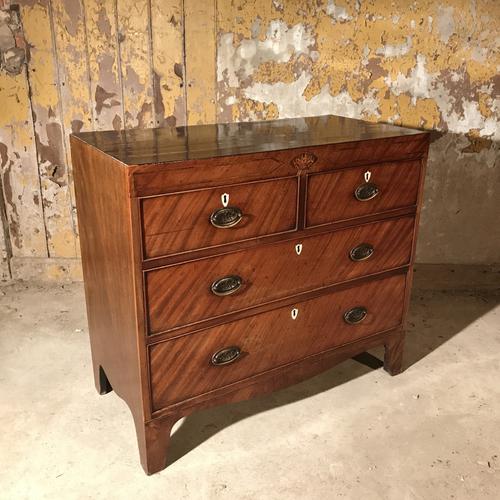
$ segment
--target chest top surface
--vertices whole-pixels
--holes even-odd
[[[268,121],[186,126],[112,131],[85,132],[72,134],[77,138],[128,165],[138,165],[156,163],[162,163],[274,151],[305,147],[419,135],[427,132],[380,123],[372,123],[345,117],[330,115],[323,116],[286,119]]]

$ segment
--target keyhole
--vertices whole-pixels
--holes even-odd
[[[371,177],[371,171],[366,171],[364,175],[365,182],[368,183]]]
[[[299,255],[300,255],[302,251],[303,246],[300,242],[299,244],[296,244],[295,249],[295,250],[298,256]]]
[[[229,194],[227,193],[225,193],[221,195],[221,200],[223,207],[227,207],[229,203]]]
[[[293,308],[291,311],[291,316],[294,321],[297,317],[299,312],[297,308]]]

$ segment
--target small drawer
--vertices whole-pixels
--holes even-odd
[[[205,189],[142,199],[142,225],[144,258],[151,258],[222,245],[261,236],[295,230],[297,218],[297,177]]]
[[[405,275],[398,275],[326,295],[287,307],[283,307],[186,336],[154,345],[150,349],[150,366],[153,409],[157,410],[185,399],[199,395],[266,371],[380,332],[398,327],[402,323],[405,283]]]
[[[399,219],[368,224],[338,231],[259,247],[154,270],[146,272],[147,311],[150,334],[159,333],[304,292],[334,284],[338,282],[403,266],[410,262],[414,221],[411,216]]]
[[[306,225],[310,227],[363,216],[382,213],[391,210],[416,205],[421,167],[420,161],[406,161],[408,162],[387,163],[366,167],[352,168],[317,174],[313,174],[308,177],[306,212]]]

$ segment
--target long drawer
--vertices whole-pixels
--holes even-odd
[[[297,177],[292,177],[191,191],[146,198],[141,201],[142,218],[143,248],[144,258],[151,258],[184,252],[197,249],[215,247],[257,237],[290,231],[296,229],[297,219]]]
[[[310,175],[308,179],[306,211],[306,226],[315,226],[372,214],[384,213],[390,210],[412,206],[416,205],[421,167],[421,161],[415,161],[383,163],[366,167],[350,168]]]
[[[288,307],[283,307],[193,334],[153,345],[150,349],[150,366],[153,409],[157,410],[182,400],[217,389],[260,373],[383,331],[398,327],[402,320],[404,304],[405,274],[374,281],[345,290],[329,294]]]
[[[232,253],[154,270],[146,273],[147,310],[150,333],[158,333],[219,316],[303,292],[327,286],[342,281],[402,266],[409,263],[411,254],[414,219],[410,217],[368,224],[334,232]]]

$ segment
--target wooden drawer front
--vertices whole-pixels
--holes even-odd
[[[155,411],[176,402],[201,394],[320,352],[399,326],[402,320],[404,299],[405,275],[398,275],[323,296],[288,307],[284,307],[176,339],[163,342],[152,346],[150,352],[152,398]],[[241,352],[240,357],[230,364],[219,366],[212,365],[212,355],[227,347],[237,347]],[[345,312],[360,306],[366,308],[366,317],[359,324],[347,324],[344,318]],[[294,307],[298,312],[296,319],[291,318]]]
[[[146,285],[148,301],[149,328],[151,333],[158,333],[257,305],[361,276],[402,266],[410,262],[414,218],[407,217],[396,220],[374,223],[334,232],[242,251],[151,271],[146,273]],[[241,277],[241,286],[232,294],[223,296],[215,295],[211,289],[212,283],[228,276]],[[368,243],[374,250],[367,260],[355,261],[350,257],[350,251]],[[296,244],[303,244],[300,256],[296,251]]]
[[[142,199],[142,207],[144,250],[145,257],[149,258],[220,245],[266,235],[292,230],[296,229],[297,195],[297,177],[281,179],[207,189]],[[210,221],[211,214],[223,207],[221,196],[226,193],[229,195],[228,207],[238,207],[242,213],[242,220],[233,227],[222,228],[214,227]]]
[[[306,218],[306,226],[313,226],[379,213],[394,209],[415,205],[417,201],[421,165],[420,161],[407,161],[409,162],[387,163],[312,175],[308,179]],[[366,184],[365,175],[369,183],[375,185],[378,189],[378,194],[373,198],[366,201],[359,201],[355,195],[356,189]],[[366,194],[366,191],[359,194]]]

